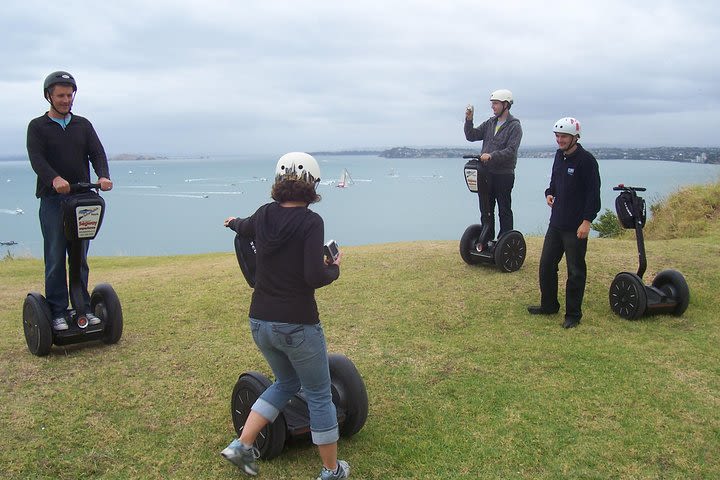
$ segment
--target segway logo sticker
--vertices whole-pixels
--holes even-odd
[[[76,208],[77,229],[78,237],[79,239],[88,238],[93,238],[96,236],[98,229],[102,211],[102,207],[98,206],[92,207],[80,206]]]
[[[478,192],[477,179],[477,169],[471,168],[465,168],[465,176],[468,189],[472,192]]]

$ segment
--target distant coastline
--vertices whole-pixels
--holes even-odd
[[[618,147],[596,146],[589,144],[585,147],[594,154],[596,158],[605,160],[622,159],[672,161],[690,163],[720,164],[720,147]],[[403,146],[386,149],[360,149],[329,151],[316,151],[308,153],[318,156],[352,156],[373,155],[385,158],[457,158],[469,154],[477,154],[480,150],[480,144],[477,148],[459,147],[447,147],[425,148]],[[164,160],[182,158],[209,158],[213,155],[158,155],[125,153],[111,155],[107,158],[111,161],[141,161]],[[554,158],[555,150],[550,147],[521,147],[518,154],[519,158]],[[27,160],[27,155],[19,154],[15,155],[0,155],[0,161],[18,161]]]
[[[720,147],[637,147],[633,148],[613,147],[594,147],[590,145],[586,147],[599,159],[623,159],[671,161],[693,163],[720,164]],[[455,147],[431,148],[397,147],[384,150],[347,150],[331,152],[310,152],[314,155],[376,155],[386,158],[457,158],[469,154],[474,154],[480,151],[479,145],[478,148]],[[543,147],[534,148],[520,148],[518,154],[519,158],[553,158],[557,150]]]

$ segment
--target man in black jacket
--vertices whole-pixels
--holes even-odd
[[[69,244],[64,234],[62,214],[62,199],[70,190],[70,183],[90,182],[89,162],[92,164],[102,190],[106,191],[112,188],[105,151],[92,125],[87,119],[70,113],[77,88],[74,77],[63,70],[49,74],[44,83],[44,96],[50,104],[49,111],[29,123],[27,134],[27,148],[30,162],[37,175],[36,197],[40,199],[39,217],[44,241],[45,279],[45,293],[53,317],[52,326],[57,331],[67,330],[68,287],[66,277],[66,253],[69,249]],[[85,306],[74,306],[83,309],[89,324],[94,325],[100,322],[90,311],[90,300],[87,286],[89,273],[87,262],[87,249],[90,241],[85,240],[80,268]]]
[[[597,161],[592,154],[585,150],[578,142],[581,131],[580,124],[575,118],[565,117],[556,122],[553,129],[558,147],[553,164],[550,185],[545,191],[546,202],[551,208],[550,222],[545,238],[539,266],[539,279],[541,294],[541,304],[537,306],[529,306],[528,311],[532,314],[553,314],[558,312],[560,307],[558,299],[558,266],[564,254],[566,258],[568,277],[566,285],[566,303],[564,328],[572,328],[578,325],[582,316],[581,308],[586,280],[586,267],[585,258],[591,223],[596,217],[600,209],[600,187],[601,183]]]

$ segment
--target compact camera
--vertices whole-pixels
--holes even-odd
[[[325,255],[331,262],[335,262],[339,255],[339,248],[337,244],[334,240],[330,240],[324,245],[324,249]]]

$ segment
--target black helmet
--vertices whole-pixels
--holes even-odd
[[[73,93],[77,91],[77,86],[74,77],[70,73],[63,71],[56,71],[47,76],[44,82],[43,90],[45,98],[49,97],[48,96],[49,88],[54,85],[59,84],[64,84],[71,85],[73,89]]]

